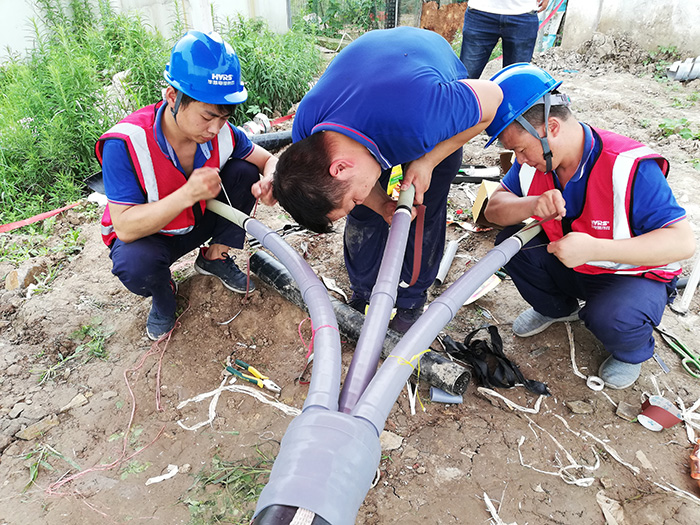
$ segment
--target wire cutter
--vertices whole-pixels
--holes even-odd
[[[226,367],[227,371],[244,380],[255,384],[261,388],[265,388],[276,393],[281,393],[281,388],[267,377],[261,374],[257,369],[245,362],[239,359],[235,359],[234,364],[249,373],[249,375],[232,366],[228,365]]]
[[[684,369],[693,377],[700,379],[700,357],[694,354],[676,337],[668,332],[664,329],[657,326],[655,328],[660,334],[666,343],[677,353],[681,356],[681,362]]]

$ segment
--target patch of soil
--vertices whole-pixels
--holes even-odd
[[[143,332],[151,301],[128,293],[113,275],[91,204],[62,214],[49,241],[54,243],[70,228],[80,229],[81,250],[53,253],[50,263],[62,265],[47,291],[29,296],[25,291],[0,291],[0,440],[0,522],[14,525],[35,524],[117,523],[150,520],[165,523],[245,523],[255,501],[244,503],[237,512],[226,507],[218,484],[203,488],[197,479],[213,470],[213,460],[256,462],[262,452],[273,457],[292,417],[241,392],[221,392],[212,422],[194,431],[183,428],[208,420],[211,397],[199,402],[181,403],[220,386],[225,359],[232,353],[257,367],[283,388],[278,401],[300,410],[308,388],[296,379],[304,368],[310,332],[307,314],[253,276],[259,290],[248,298],[225,290],[218,280],[193,273],[194,253],[174,265],[182,314],[168,344],[152,345]],[[497,324],[507,354],[528,378],[546,382],[553,395],[542,401],[537,414],[516,411],[478,391],[473,380],[459,405],[430,403],[428,385],[421,382],[418,390],[425,409],[412,416],[405,391],[398,399],[385,428],[400,439],[400,447],[384,450],[378,484],[369,492],[356,520],[362,524],[482,523],[494,517],[487,509],[487,496],[505,523],[607,523],[598,500],[601,495],[620,503],[626,523],[688,525],[700,523],[700,488],[689,476],[690,441],[682,424],[657,433],[617,416],[613,403],[626,402],[639,409],[643,394],[661,392],[670,400],[690,406],[700,397],[700,382],[682,371],[679,359],[663,341],[656,349],[672,371],[665,375],[653,360],[644,364],[639,382],[624,391],[591,391],[573,371],[567,326],[557,325],[529,339],[514,338],[509,324],[527,306],[508,279],[491,292],[460,311],[443,331],[457,340],[484,324]],[[659,125],[667,119],[700,123],[697,81],[682,84],[655,81],[625,40],[596,36],[580,55],[550,51],[534,60],[564,82],[561,89],[572,97],[574,114],[589,124],[626,134],[651,146],[672,161],[669,181],[696,230],[700,206],[694,162],[700,159],[700,141],[664,135]],[[298,234],[287,239],[320,276],[332,277],[349,296],[350,290],[342,259],[342,223],[329,235]],[[492,247],[495,231],[472,232],[463,240],[443,288],[430,290],[433,299]],[[571,323],[577,368],[586,375],[595,373],[607,353],[581,322]],[[700,296],[696,295],[686,316],[667,309],[663,323],[693,350],[700,350]],[[59,367],[56,363],[76,353],[80,343],[73,334],[89,325],[111,334],[105,342],[106,359],[79,354]],[[464,148],[465,164],[498,165],[498,147],[483,150],[486,138],[480,135]],[[478,185],[464,184],[451,188],[450,213],[469,210]],[[258,207],[257,218],[273,229],[291,221],[279,207]],[[516,404],[533,409],[537,398],[520,387],[499,391]],[[50,424],[30,441],[19,437],[21,431],[40,421]],[[173,464],[180,468],[178,475],[159,483],[145,484]],[[567,470],[580,485],[555,473],[573,462],[582,468]],[[352,342],[343,344],[344,374],[352,357]],[[447,238],[458,240],[467,232],[451,224]],[[60,411],[81,393],[88,402]],[[25,242],[21,232],[3,235],[8,242]],[[696,258],[684,264],[687,277]],[[485,78],[500,67],[490,63]],[[3,262],[2,277],[13,268]],[[43,383],[38,380],[45,371],[52,371]],[[242,268],[246,257],[236,255]]]

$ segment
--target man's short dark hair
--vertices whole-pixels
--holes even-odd
[[[222,115],[227,115],[230,117],[233,113],[235,109],[236,105],[234,104],[226,104],[228,105],[220,104],[213,104],[216,108],[217,112]],[[184,108],[196,100],[191,97],[183,92],[180,105],[181,108]]]
[[[331,145],[327,133],[319,132],[289,146],[279,157],[272,185],[273,196],[286,211],[301,225],[317,233],[326,233],[332,230],[332,222],[328,217],[329,213],[340,207],[347,185],[338,181],[330,175],[331,155]]]
[[[544,103],[537,103],[522,114],[523,118],[535,127],[540,126],[544,124]],[[558,118],[563,121],[567,121],[572,115],[572,114],[568,106],[564,105],[551,105],[549,116]],[[554,90],[551,94],[559,94],[558,90]],[[522,126],[518,122],[518,126]]]

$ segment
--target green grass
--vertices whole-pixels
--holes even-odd
[[[256,447],[257,457],[238,461],[226,461],[216,456],[212,459],[211,468],[197,476],[196,482],[189,495],[180,500],[188,507],[190,514],[190,525],[200,525],[218,523],[248,524],[252,518],[253,507],[269,477],[274,458]]]
[[[42,469],[54,472],[56,469],[51,465],[50,460],[54,458],[58,458],[67,463],[77,471],[81,470],[78,464],[47,444],[38,444],[25,454],[22,459],[31,460],[28,465],[29,471],[29,480],[25,486],[24,491],[28,490],[37,480]]]
[[[45,368],[40,368],[31,371],[38,375],[38,383],[42,384],[57,377],[58,373],[70,363],[77,361],[77,365],[83,365],[96,358],[98,359],[107,360],[109,356],[105,348],[105,342],[112,334],[112,332],[108,332],[101,326],[99,321],[93,321],[93,324],[83,326],[71,334],[71,338],[74,343],[78,343],[70,354],[65,355],[59,351],[55,363],[49,365]],[[41,358],[45,357],[44,352],[36,357]]]
[[[36,0],[41,22],[36,21],[34,27],[35,47],[25,56],[11,55],[0,68],[0,223],[13,222],[81,200],[88,192],[83,180],[100,169],[94,154],[95,143],[100,135],[128,113],[159,100],[165,83],[162,74],[173,44],[135,15],[115,14],[107,0],[100,0],[94,5],[86,0],[69,0],[67,7],[59,0]],[[304,95],[321,65],[321,58],[311,36],[293,30],[281,36],[271,32],[264,21],[239,19],[225,21],[218,29],[237,51],[242,62],[242,75],[249,92],[249,100],[240,106],[234,116],[235,123],[241,124],[258,111],[283,114]],[[123,95],[114,95],[112,81],[115,75],[124,72]],[[175,27],[182,27],[182,22],[175,20]]]

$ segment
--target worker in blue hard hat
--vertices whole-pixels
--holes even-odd
[[[557,322],[581,319],[611,355],[601,364],[598,374],[608,387],[620,389],[631,386],[639,378],[642,363],[654,355],[653,328],[660,323],[665,307],[673,298],[681,261],[691,257],[695,249],[695,239],[683,208],[679,206],[666,179],[669,167],[668,161],[648,147],[629,138],[576,121],[570,109],[569,97],[557,91],[561,84],[548,73],[530,64],[519,63],[502,70],[491,79],[503,90],[504,99],[486,133],[491,136],[487,146],[497,140],[515,154],[515,162],[489,200],[484,214],[489,221],[506,227],[497,238],[497,243],[511,235],[522,221],[531,217],[547,220],[542,225],[543,231],[505,266],[521,296],[532,306],[517,317],[512,326],[516,336],[529,338]]]
[[[250,189],[261,177],[273,173],[277,158],[252,142],[243,132],[228,122],[235,105],[247,100],[247,92],[241,81],[240,62],[233,48],[216,33],[190,31],[174,45],[164,76],[167,83],[163,100],[132,113],[101,136],[96,145],[97,156],[102,166],[104,184],[108,204],[102,219],[103,240],[110,250],[114,273],[129,290],[136,294],[153,299],[146,327],[148,337],[155,340],[170,332],[175,324],[176,284],[171,275],[170,265],[185,254],[200,247],[194,266],[199,273],[216,276],[232,291],[244,293],[254,290],[254,283],[238,268],[229,252],[234,248],[242,249],[245,235],[242,229],[206,209],[206,199],[217,198],[247,213],[252,209],[255,201]]]

